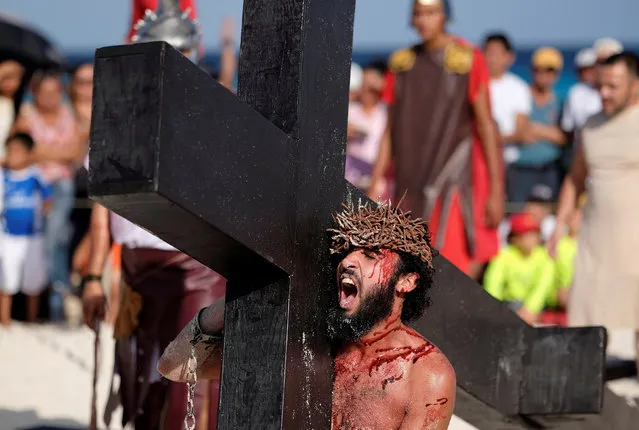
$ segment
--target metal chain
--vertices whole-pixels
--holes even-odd
[[[184,421],[186,430],[195,430],[196,424],[195,408],[194,404],[195,390],[197,382],[197,367],[198,365],[196,353],[196,346],[200,343],[205,344],[207,349],[221,346],[223,338],[221,334],[217,335],[207,335],[203,334],[200,324],[200,317],[205,308],[198,312],[193,320],[191,326],[193,337],[190,343],[190,359],[188,365],[188,370],[186,378],[187,390],[187,412]]]
[[[187,388],[187,400],[186,415],[184,420],[185,428],[187,430],[195,430],[196,425],[195,408],[194,404],[195,390],[197,382],[197,360],[195,352],[195,344],[191,342],[191,354],[188,367],[188,371],[186,380]]]

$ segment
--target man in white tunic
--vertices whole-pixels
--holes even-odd
[[[607,58],[601,65],[599,90],[602,100],[603,111],[591,117],[584,125],[571,171],[564,182],[560,197],[556,231],[549,243],[549,250],[553,255],[557,243],[575,208],[578,197],[583,191],[587,192],[582,228],[579,234],[574,281],[568,308],[568,319],[571,326],[602,325],[609,330],[633,329],[637,334],[637,343],[639,347],[639,265],[636,258],[639,247],[639,231],[637,227],[637,214],[639,210],[639,108],[637,101],[638,90],[639,58],[631,52],[623,52]]]

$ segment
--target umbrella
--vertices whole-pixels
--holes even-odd
[[[58,68],[62,66],[64,61],[63,57],[57,49],[44,37],[32,28],[26,23],[14,17],[4,14],[0,14],[0,61],[11,59],[15,60],[23,64],[27,69],[33,69]]]

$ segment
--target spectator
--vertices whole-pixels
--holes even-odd
[[[539,184],[533,187],[524,205],[523,212],[530,214],[540,225],[540,230],[542,241],[545,242],[550,239],[555,230],[556,220],[553,214],[553,193],[551,188],[545,185]],[[506,219],[499,225],[499,233],[502,247],[507,246],[511,230],[510,219]]]
[[[72,72],[69,87],[69,99],[73,110],[75,114],[78,130],[88,137],[90,129],[92,105],[93,81],[93,65],[89,63],[78,65]],[[87,170],[81,165],[76,172],[75,185],[75,194],[76,198],[87,198],[88,195]],[[83,143],[82,152],[78,154],[81,159],[85,157],[88,151],[88,139]],[[88,228],[88,216],[85,223],[80,233],[82,236]]]
[[[69,86],[69,99],[76,118],[78,130],[87,136],[90,130],[93,88],[93,77],[94,69],[92,63],[85,63],[79,65],[72,70]],[[75,257],[88,254],[88,250],[90,246],[87,233],[89,228],[90,218],[90,211],[85,208],[75,207],[71,213],[70,221],[73,228],[73,232],[70,242],[70,248],[75,250],[69,282],[77,292],[81,283],[81,276],[78,270],[79,262]],[[70,294],[65,296],[64,303],[64,312],[68,322],[78,324],[81,320],[81,303],[76,295]],[[88,199],[88,172],[84,166],[80,166],[75,173],[75,200]],[[83,144],[82,157],[88,153],[88,138]]]
[[[484,43],[484,52],[488,68],[491,74],[490,89],[490,96],[493,116],[498,125],[502,143],[509,145],[520,145],[527,122],[532,109],[532,97],[530,89],[525,81],[513,73],[509,72],[515,60],[514,48],[506,35],[499,33],[494,33],[487,36]],[[504,149],[504,160],[507,163],[514,160],[508,154],[514,152]]]
[[[3,200],[4,204],[3,218],[4,230],[0,252],[3,278],[0,288],[0,322],[7,327],[10,322],[12,296],[21,290],[27,297],[27,322],[35,322],[38,313],[39,297],[47,282],[47,275],[44,242],[42,235],[43,231],[43,213],[47,212],[49,207],[50,189],[41,178],[39,170],[33,165],[33,157],[34,141],[27,133],[16,133],[7,140],[6,167],[3,172],[4,190]]]
[[[349,101],[356,101],[359,96],[359,92],[363,84],[363,71],[360,65],[354,62],[351,65],[350,79],[349,86]]]
[[[362,85],[359,91],[358,101],[350,101],[348,119],[348,134],[346,164],[346,179],[365,192],[370,185],[372,170],[378,154],[380,142],[387,124],[387,106],[380,100],[384,83],[384,76],[377,68],[367,67],[363,70]]]
[[[36,143],[34,158],[39,161],[45,179],[51,186],[53,207],[46,220],[45,243],[47,252],[49,280],[53,288],[49,303],[51,320],[63,320],[63,296],[69,291],[69,252],[68,247],[71,236],[70,214],[74,203],[74,177],[72,161],[80,158],[84,152],[89,131],[82,132],[78,127],[72,109],[63,102],[63,87],[59,74],[52,72],[46,72],[35,78],[33,85],[33,103],[24,104],[15,125],[15,129],[30,132]]]
[[[489,263],[484,280],[484,286],[487,292],[497,299],[504,302],[525,321],[531,324],[536,322],[554,286],[555,279],[553,262],[543,246],[541,246],[540,223],[529,213],[518,213],[510,217],[511,230],[509,238],[510,244],[505,248]]]
[[[586,48],[579,51],[575,59],[575,67],[579,78],[579,82],[572,86],[568,93],[565,104],[561,124],[563,130],[568,133],[572,133],[581,127],[589,117],[597,113],[601,110],[601,99],[596,89],[596,73],[597,53],[592,49]]]
[[[507,189],[509,201],[514,202],[524,202],[536,184],[543,184],[553,189],[553,196],[557,195],[561,183],[559,163],[566,137],[558,125],[561,109],[561,103],[553,89],[563,65],[563,58],[558,50],[548,47],[544,47],[536,50],[532,58],[533,74],[533,80],[531,88],[533,99],[533,107],[530,116],[530,120],[523,137],[523,144],[517,148],[513,163],[509,165],[507,173]]]
[[[556,230],[548,246],[551,255],[555,257],[558,243],[577,203],[577,197],[586,190],[586,178],[588,178],[588,198],[584,208],[583,228],[579,235],[575,265],[575,272],[568,310],[568,323],[574,326],[603,325],[609,330],[634,330],[637,335],[637,348],[639,353],[639,266],[636,260],[636,252],[639,247],[639,232],[636,227],[639,208],[639,194],[636,189],[639,182],[639,146],[636,139],[639,134],[639,108],[636,95],[639,89],[639,59],[634,53],[624,52],[610,57],[600,66],[599,87],[603,109],[600,113],[590,118],[583,127],[571,171],[564,182],[559,201]]]
[[[567,293],[571,286],[573,281],[574,271],[574,261],[577,249],[577,237],[581,226],[582,214],[581,208],[577,208],[573,212],[568,225],[568,234],[562,237],[558,242],[556,254],[556,273],[557,277],[556,290],[556,295],[551,296],[548,303],[549,307],[558,306],[564,310],[567,306],[568,297]]]
[[[562,155],[561,167],[563,172],[567,172],[572,161],[574,149],[574,135],[576,130],[580,129],[588,118],[601,110],[601,100],[596,88],[597,83],[596,80],[597,74],[596,69],[597,59],[597,55],[594,49],[586,48],[578,52],[575,59],[575,67],[579,78],[579,82],[572,86],[569,91],[567,96],[562,115],[561,126],[563,130],[567,135],[567,144]]]
[[[78,127],[88,132],[90,128],[92,103],[93,83],[93,79],[94,69],[91,63],[79,64],[72,72],[69,88],[69,98],[78,122]],[[78,158],[83,159],[85,154],[84,153]]]
[[[18,63],[11,60],[0,63],[0,142],[5,143],[15,119],[15,106],[14,99],[20,87],[24,72],[24,68]],[[4,160],[6,146],[0,144],[0,163]]]

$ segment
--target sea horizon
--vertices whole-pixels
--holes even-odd
[[[567,45],[563,47],[558,45],[554,45],[562,54],[564,58],[564,66],[555,88],[556,93],[563,99],[570,87],[578,81],[574,66],[574,59],[578,51],[583,48],[573,45]],[[373,48],[368,47],[364,48],[355,48],[353,52],[353,61],[361,66],[365,66],[375,61],[383,60],[387,60],[394,50],[401,48],[399,47],[393,47]],[[511,71],[519,76],[526,81],[530,83],[531,73],[531,69],[530,64],[533,53],[537,47],[526,47],[516,49],[516,60]],[[93,61],[94,51],[88,50],[78,50],[63,52],[65,58],[68,65],[75,65]],[[216,50],[206,50],[201,62],[215,69],[219,67],[220,55]],[[626,46],[626,48],[635,52],[639,52],[639,46]]]

